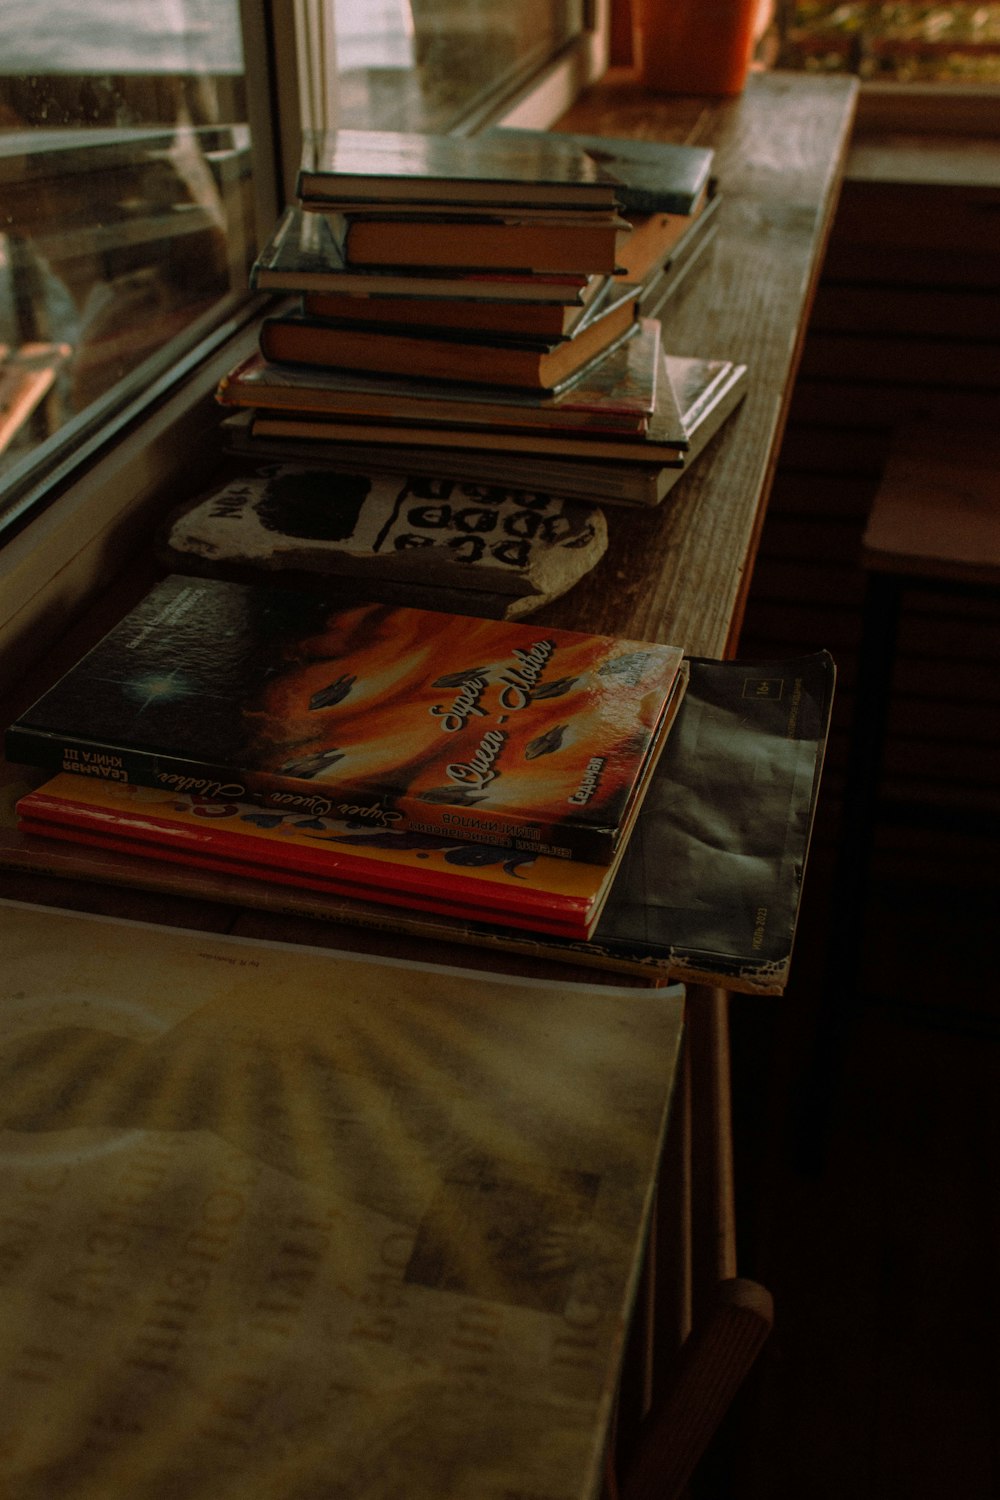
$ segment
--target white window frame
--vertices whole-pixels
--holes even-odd
[[[7,691],[89,599],[121,571],[136,545],[149,534],[171,493],[179,503],[196,492],[214,457],[217,414],[212,395],[223,372],[255,346],[257,318],[263,299],[248,299],[243,317],[233,321],[230,335],[221,346],[217,341],[174,390],[164,387],[151,412],[122,416],[106,449],[61,484],[57,496],[0,550],[0,692]],[[257,147],[254,172],[259,235],[265,239],[282,204],[292,197],[303,123],[333,124],[336,107],[332,0],[241,0],[250,124]],[[587,31],[492,117],[492,123],[545,128],[567,109],[581,89],[601,75],[607,68],[610,0],[592,0]],[[270,140],[271,153],[259,148]]]

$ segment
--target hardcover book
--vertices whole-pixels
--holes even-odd
[[[586,427],[598,431],[644,431],[655,408],[661,367],[659,322],[644,319],[633,336],[618,343],[604,358],[589,362],[578,375],[553,392],[487,386],[470,382],[456,383],[286,365],[267,361],[258,353],[245,359],[222,379],[215,395],[223,406],[349,417],[446,424],[458,427],[510,427],[559,431]]]
[[[504,450],[513,456],[532,455],[561,461],[574,457],[623,463],[680,464],[690,440],[671,379],[662,377],[662,365],[657,374],[653,409],[643,426],[627,431],[604,431],[597,425],[573,431],[530,425],[495,427],[478,435],[487,453]],[[354,418],[351,414],[259,410],[253,429],[256,435],[324,439],[349,443],[378,445],[380,466],[384,463],[394,445],[413,451],[420,447],[469,449],[475,446],[477,434],[462,423],[454,424],[449,420],[382,417]],[[639,357],[655,358],[656,337],[648,319],[636,324],[631,338],[646,335]],[[591,366],[583,372],[586,380],[597,366]]]
[[[586,305],[543,301],[527,302],[466,296],[449,298],[412,295],[361,294],[332,291],[306,291],[302,298],[302,309],[306,316],[336,322],[405,326],[420,325],[441,330],[462,329],[544,339],[569,336],[586,312]],[[606,278],[594,277],[595,293]]]
[[[555,139],[570,142],[585,152],[605,177],[615,182],[618,205],[627,216],[663,213],[686,215],[694,211],[709,189],[714,153],[712,148],[695,145],[603,136],[583,133],[555,133],[517,128],[497,127],[485,133],[488,138],[514,138],[528,146]]]
[[[590,322],[571,338],[542,341],[457,330],[446,333],[420,327],[399,331],[358,323],[352,325],[329,323],[296,313],[264,319],[260,332],[259,349],[268,361],[411,376],[458,382],[487,382],[491,385],[556,390],[635,329],[637,308],[631,296],[611,309],[606,316]]]
[[[535,456],[556,462],[603,461],[607,465],[640,463],[649,466],[682,465],[688,441],[683,435],[662,440],[652,430],[654,417],[644,431],[606,431],[595,427],[574,432],[476,429],[443,424],[394,423],[263,411],[253,416],[254,437],[315,439],[319,445],[341,442],[358,454],[378,449],[378,465],[383,469],[391,462],[392,448],[399,447],[404,455],[403,467],[447,473],[446,461],[436,456],[454,448],[461,456],[462,471],[470,482],[503,473],[525,486],[530,485],[532,473],[545,488],[544,468],[524,466]],[[500,453],[522,461],[517,468],[499,470]],[[489,468],[478,471],[480,451]]]
[[[615,214],[553,218],[471,217],[388,214],[383,211],[380,215],[331,212],[324,214],[346,264],[358,268],[369,267],[462,269],[552,273],[557,272],[611,274],[622,266],[622,251],[632,232],[629,223]]]
[[[344,608],[316,593],[175,576],[168,577],[6,732],[6,754],[12,760],[86,776],[232,800],[251,798],[266,807],[360,819],[370,826],[437,834],[607,864],[628,832],[661,746],[669,707],[683,680],[681,648],[507,622],[372,604]]]
[[[299,302],[304,317],[334,324],[398,332],[417,326],[443,337],[475,338],[491,335],[546,344],[573,337],[592,324],[606,318],[625,302],[637,303],[646,293],[646,288],[616,276],[593,277],[582,304],[571,306],[549,303],[520,303],[498,300],[371,296],[325,293],[304,293]]]
[[[367,295],[400,295],[431,299],[461,298],[581,306],[595,277],[591,272],[555,273],[474,272],[426,267],[419,270],[349,266],[325,216],[292,206],[285,211],[251,269],[250,282],[252,290],[298,292],[321,291]]]
[[[398,444],[384,440],[378,452],[381,470],[414,475],[423,474],[475,483],[533,486],[551,495],[644,507],[659,505],[742,400],[748,387],[748,367],[726,360],[686,359],[664,354],[663,365],[673,396],[665,394],[663,374],[658,382],[657,404],[671,399],[683,419],[666,430],[677,435],[670,461],[643,460],[634,441],[630,458],[616,442],[612,458],[602,457],[599,446],[590,439],[573,444],[565,437],[557,446],[534,439],[520,445],[523,451],[500,451],[496,435],[487,446],[435,443],[432,431],[421,441],[400,432]],[[373,428],[347,440],[348,427],[312,419],[241,413],[222,424],[233,451],[254,456],[317,461],[346,470],[370,463]],[[678,408],[678,396],[687,404]]]
[[[612,209],[617,202],[617,182],[593,157],[570,139],[543,132],[507,136],[495,131],[469,136],[341,129],[305,132],[302,163],[297,182],[297,196],[303,200],[380,205],[388,203],[430,203],[446,211],[447,204],[488,203],[499,207],[535,204],[550,211]]]
[[[661,265],[656,266],[645,279],[640,290],[640,314],[644,317],[661,317],[668,302],[679,294],[681,288],[688,284],[694,273],[709,263],[711,249],[718,231],[717,206],[720,200],[716,197],[709,202],[703,212],[693,223],[690,231],[677,242]]]
[[[719,196],[715,192],[705,197],[691,214],[683,215],[659,213],[632,217],[632,231],[621,247],[619,276],[648,290],[673,261],[693,254],[702,240],[712,235],[719,203]]]

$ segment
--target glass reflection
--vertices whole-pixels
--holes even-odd
[[[252,243],[249,147],[238,0],[98,0],[82,8],[68,0],[3,0],[0,23],[0,476],[105,396],[153,356],[166,356],[180,334],[231,290],[245,289]]]

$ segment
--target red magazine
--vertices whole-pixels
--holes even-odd
[[[246,803],[220,801],[61,774],[17,801],[18,824],[24,832],[71,841],[319,891],[577,939],[588,939],[604,905],[617,865],[595,865],[536,855],[523,851],[366,827],[349,820],[271,811]]]
[[[527,621],[518,623],[371,603],[346,606],[312,591],[172,576],[160,584],[5,733],[8,759],[87,778],[260,804],[272,810],[361,821],[371,826],[608,864],[632,824],[662,745],[667,718],[684,683],[680,648],[569,631]]]

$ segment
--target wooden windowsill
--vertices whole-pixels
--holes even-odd
[[[670,353],[726,358],[748,364],[750,389],[742,405],[660,508],[644,513],[609,507],[611,546],[600,567],[540,617],[554,624],[678,642],[693,654],[721,656],[735,651],[750,576],[804,332],[835,206],[852,125],[857,80],[773,72],[753,74],[742,97],[725,100],[658,95],[640,86],[628,70],[614,70],[581,97],[555,128],[711,144],[721,193],[719,228],[708,262],[664,316],[664,344]]]

